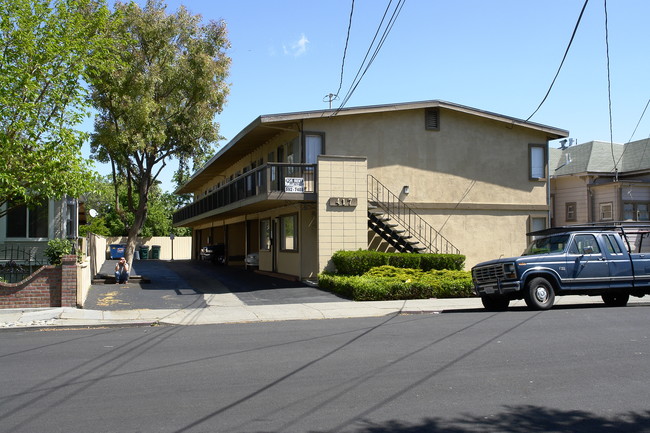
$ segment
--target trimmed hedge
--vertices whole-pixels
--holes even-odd
[[[374,251],[359,250],[357,251],[338,251],[333,254],[332,259],[338,274],[347,275],[362,275],[374,268],[381,266],[388,265],[400,268],[406,268],[419,269],[424,271],[437,270],[464,270],[465,255],[447,254],[396,253],[386,253]]]
[[[386,265],[371,269],[362,275],[341,275],[324,273],[319,275],[319,287],[333,292],[344,297],[359,301],[394,300],[440,298],[470,297],[474,296],[473,285],[470,272],[455,270],[439,270],[423,271],[419,269],[409,269]]]

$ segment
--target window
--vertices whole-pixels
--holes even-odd
[[[66,202],[66,237],[71,238],[77,238],[77,218],[78,220],[77,204],[76,200],[68,198]]]
[[[269,251],[271,248],[271,223],[270,219],[260,220],[260,247],[259,245],[260,250]]]
[[[319,134],[305,134],[305,158],[304,162],[307,164],[316,164],[318,155],[323,154],[323,136]]]
[[[546,180],[546,145],[529,144],[529,176],[530,180]]]
[[[48,223],[49,219],[48,204],[44,205],[39,205],[28,208],[23,205],[17,207],[9,211],[7,215],[7,221],[6,236],[9,238],[48,238]]]
[[[570,254],[600,254],[600,249],[594,236],[589,234],[585,234],[583,235],[576,235],[573,241],[569,250]]]
[[[599,207],[600,213],[600,219],[601,221],[605,221],[612,220],[613,218],[613,205],[610,201],[609,203],[600,203]]]
[[[281,242],[280,247],[282,251],[298,251],[297,226],[297,214],[292,214],[294,215],[282,216],[280,219],[280,232]]]
[[[630,221],[650,221],[650,203],[624,203],[624,219]]]
[[[606,245],[607,249],[610,254],[620,254],[623,252],[622,251],[613,235],[606,235],[604,237],[606,241]]]
[[[532,217],[530,220],[530,231],[532,232],[542,230],[546,228],[546,218],[542,217]]]
[[[577,221],[576,208],[576,202],[567,202],[565,205],[565,209],[566,211],[565,216],[565,220],[568,222],[573,222]]]
[[[440,123],[439,108],[432,108],[425,110],[425,129],[427,130],[440,131]]]

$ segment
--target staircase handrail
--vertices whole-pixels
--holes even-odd
[[[372,175],[368,173],[368,188],[369,200],[377,205],[389,218],[393,219],[406,230],[407,234],[422,244],[427,252],[434,253],[459,254],[460,250],[456,247],[438,231],[434,228],[408,205]]]

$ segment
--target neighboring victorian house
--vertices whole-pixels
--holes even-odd
[[[32,258],[45,263],[44,252],[50,239],[61,238],[76,239],[78,232],[78,200],[70,198],[65,198],[60,200],[50,200],[42,205],[29,208],[25,206],[20,206],[11,210],[4,217],[0,217],[0,257],[5,258],[4,251],[8,249],[28,251]]]
[[[193,228],[193,257],[197,258],[202,246],[225,243],[228,263],[238,265],[248,253],[259,253],[259,270],[291,275],[302,279],[315,278],[318,273],[331,267],[331,255],[338,250],[414,251],[465,254],[467,269],[480,261],[504,255],[517,255],[526,248],[528,231],[547,227],[549,218],[548,141],[568,136],[567,131],[447,102],[431,101],[260,116],[246,127],[175,192],[182,194],[194,194],[194,202],[173,215],[175,225]]]
[[[552,225],[559,226],[588,223],[625,222],[650,222],[650,138],[621,145],[595,141],[559,149],[550,149],[550,167],[554,168],[551,182],[552,206],[553,210]]]

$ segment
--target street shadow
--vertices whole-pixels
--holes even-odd
[[[612,433],[616,432],[637,433],[650,432],[650,411],[640,412],[629,412],[608,417],[581,410],[564,410],[528,405],[517,405],[515,406],[505,406],[503,412],[488,416],[465,414],[461,417],[449,419],[438,417],[427,418],[418,423],[411,423],[399,421],[390,421],[380,424],[367,422],[368,425],[355,430],[345,430],[360,433],[463,433],[476,432],[489,433],[493,432],[526,433]],[[324,433],[324,431],[315,430],[311,433]]]
[[[549,310],[544,311],[555,311],[586,310],[596,310],[618,308],[648,307],[648,304],[642,303],[630,304],[623,307],[613,307],[605,305],[604,303],[600,304],[587,303],[583,304],[575,303],[577,304],[565,304],[555,305]],[[449,310],[445,310],[440,313],[444,314],[473,313],[496,313],[494,312],[490,312],[481,307],[476,308],[470,308]],[[506,310],[498,313],[519,312],[541,312],[537,310],[530,310],[526,305],[521,305],[517,306],[511,306]]]

